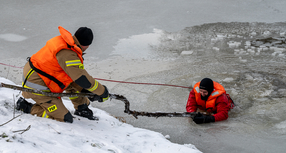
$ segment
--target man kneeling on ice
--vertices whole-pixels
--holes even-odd
[[[198,113],[193,119],[193,121],[197,124],[207,123],[225,120],[228,118],[228,111],[234,107],[234,104],[230,97],[226,92],[223,86],[220,84],[208,78],[204,78],[204,79],[194,85],[194,87],[190,93],[189,96],[186,107],[186,111],[189,112],[198,112]]]
[[[102,85],[90,75],[87,72],[84,68],[82,55],[92,42],[93,38],[92,30],[86,27],[82,27],[77,30],[73,36],[67,30],[60,26],[59,28],[60,35],[48,40],[45,46],[35,54],[31,56],[25,66],[23,72],[23,87],[47,92],[58,93],[65,91],[68,93],[74,93],[87,92],[95,94],[92,98],[82,97],[70,97],[75,109],[74,114],[93,120],[98,120],[98,118],[94,117],[92,112],[88,107],[91,101],[105,102],[109,97],[109,93],[106,87]],[[49,118],[64,122],[73,122],[73,117],[69,111],[64,105],[60,97],[51,97],[28,92],[22,92],[23,99],[21,96],[17,103],[16,109],[34,115],[45,118]],[[37,103],[33,104],[26,101],[24,98],[32,98]]]

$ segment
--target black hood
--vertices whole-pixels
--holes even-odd
[[[200,83],[200,87],[198,88],[203,89],[208,91],[208,96],[203,98],[202,96],[202,99],[208,98],[212,92],[214,88],[213,81],[212,80],[208,78],[203,78],[205,79],[202,79]]]

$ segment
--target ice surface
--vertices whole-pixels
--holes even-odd
[[[15,42],[19,42],[24,40],[27,39],[26,37],[15,34],[11,34],[10,33],[6,34],[0,34],[0,39],[3,39],[7,41]]]
[[[222,122],[205,125],[197,125],[185,118],[153,118],[141,117],[137,120],[131,116],[123,113],[124,107],[121,102],[116,101],[100,104],[92,103],[98,108],[102,109],[115,116],[124,117],[127,122],[135,126],[150,129],[170,136],[170,141],[182,144],[193,144],[203,152],[285,152],[285,98],[286,91],[285,74],[285,51],[277,46],[277,49],[266,47],[272,44],[259,44],[254,48],[248,43],[260,38],[285,36],[285,23],[272,23],[285,21],[285,2],[280,0],[269,0],[259,1],[247,0],[243,1],[237,0],[230,1],[226,0],[215,1],[181,0],[176,2],[169,0],[137,1],[129,0],[119,1],[107,0],[103,2],[98,0],[88,0],[81,4],[72,0],[68,3],[51,1],[27,1],[23,2],[13,1],[2,1],[0,8],[1,12],[0,33],[0,62],[7,65],[0,65],[0,76],[7,78],[17,84],[21,84],[22,72],[21,68],[26,62],[26,57],[30,56],[42,47],[48,39],[59,34],[57,27],[62,26],[72,33],[80,26],[87,26],[93,29],[95,38],[85,57],[85,67],[94,77],[101,78],[127,81],[160,83],[190,86],[205,77],[209,77],[223,84],[238,106],[231,111],[229,119]],[[149,111],[184,111],[189,89],[155,86],[138,85],[101,81],[100,82],[108,87],[111,92],[125,95],[131,103],[131,109]],[[194,51],[185,57],[180,55],[185,51]],[[53,140],[40,140],[53,145]],[[163,31],[162,35],[152,30],[157,29]],[[91,142],[103,147],[105,143]],[[112,151],[118,151],[112,146]],[[3,115],[10,113],[3,111]]]

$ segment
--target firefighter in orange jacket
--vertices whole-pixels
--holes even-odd
[[[70,97],[75,109],[74,115],[85,117],[91,120],[98,120],[98,118],[94,116],[92,111],[88,108],[90,101],[94,101],[96,100],[100,102],[106,101],[109,97],[109,93],[107,88],[92,77],[88,73],[84,68],[83,59],[82,57],[83,53],[89,46],[92,42],[93,38],[93,34],[91,29],[86,27],[81,27],[75,32],[74,36],[68,31],[59,25],[59,28],[60,35],[48,40],[45,46],[29,58],[29,60],[24,67],[23,74],[23,87],[47,92],[60,93],[64,91],[68,93],[74,93],[87,92],[95,94],[92,98],[82,97]],[[70,112],[64,105],[60,97],[53,97],[27,92],[23,92],[22,95],[24,98],[20,97],[17,103],[16,109],[34,115],[45,118],[49,118],[64,122],[73,122],[73,117]],[[36,103],[34,104],[27,102],[25,98],[32,98]]]
[[[228,112],[234,105],[230,97],[229,96],[222,85],[208,78],[204,78],[199,82],[194,85],[194,87],[190,93],[189,96],[186,107],[186,111],[189,112],[198,112],[198,113],[193,119],[194,122],[198,124],[204,123],[208,123],[213,122],[225,120],[228,118]]]

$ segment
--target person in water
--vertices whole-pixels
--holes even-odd
[[[198,113],[193,119],[193,121],[197,124],[207,123],[220,121],[225,120],[228,118],[228,112],[234,107],[234,103],[230,97],[226,92],[223,86],[220,84],[214,81],[209,78],[205,78],[198,82],[194,85],[194,87],[190,93],[189,96],[186,106],[186,111],[189,112],[198,112]]]

